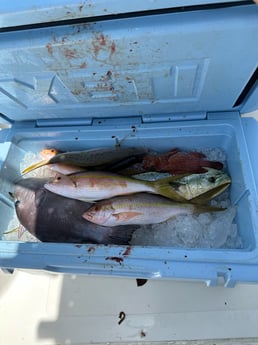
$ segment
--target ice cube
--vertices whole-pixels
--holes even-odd
[[[207,229],[207,233],[209,237],[211,243],[211,247],[214,248],[219,248],[224,245],[231,231],[232,222],[236,214],[236,207],[232,207],[222,212],[218,212],[214,213],[213,220],[209,225]]]
[[[225,151],[219,148],[201,148],[200,150],[196,150],[205,154],[205,155],[208,160],[216,161],[220,161],[224,166],[225,168],[226,162],[226,155]]]
[[[185,247],[194,247],[198,246],[198,245],[202,231],[202,227],[201,225],[195,217],[191,216],[180,216],[176,218],[175,225],[175,230],[179,239],[181,239]]]

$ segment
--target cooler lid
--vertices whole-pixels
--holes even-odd
[[[135,13],[142,11],[151,11],[186,7],[190,6],[193,7],[205,5],[228,4],[232,3],[232,0],[146,0],[136,0],[124,1],[122,2],[118,0],[88,0],[84,1],[72,0],[46,0],[42,1],[38,0],[28,0],[24,1],[0,1],[0,15],[1,13],[0,28],[1,28],[25,25],[39,23],[45,23],[82,18],[97,17],[111,15]],[[233,4],[240,3],[247,2],[249,1],[235,0]]]
[[[125,15],[98,17],[83,19],[81,23],[70,21],[51,24],[37,24],[30,27],[5,28],[0,34],[0,112],[7,118],[14,121],[35,119],[108,117],[150,114],[171,114],[216,111],[227,111],[239,109],[244,106],[246,112],[258,106],[258,98],[249,96],[256,86],[257,81],[258,33],[258,7],[254,4],[234,3],[229,6],[199,7],[152,12],[147,10],[136,15],[128,13],[130,5],[115,1],[110,2]],[[15,14],[33,5],[31,1],[24,4],[19,2]],[[7,10],[14,7],[14,2],[4,4]],[[7,12],[0,17],[0,22],[4,24]],[[146,8],[151,9],[151,1],[145,1]],[[66,1],[56,1],[62,8]],[[97,7],[105,2],[94,1]],[[27,24],[31,20],[26,16]],[[50,5],[50,12],[55,7]],[[46,11],[46,1],[43,6]]]

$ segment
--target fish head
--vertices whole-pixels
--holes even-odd
[[[207,190],[212,190],[210,189],[216,188],[222,186],[227,186],[231,183],[231,179],[228,174],[220,170],[218,170],[211,168],[204,168],[208,171],[203,176],[202,182],[205,186],[206,185]]]
[[[205,167],[205,173],[193,174],[188,175],[171,182],[171,184],[178,194],[184,197],[185,199],[202,203],[205,203],[223,192],[231,183],[231,179],[227,173],[223,171],[211,168]]]
[[[44,148],[46,149],[42,149],[40,152],[40,155],[42,159],[50,159],[55,156],[59,153],[59,151],[53,148]]]
[[[208,202],[212,199],[220,194],[228,188],[231,183],[231,178],[223,171],[210,168],[204,168],[208,171],[206,173],[197,175],[197,180],[194,178],[192,181],[192,187],[191,185],[192,190],[198,191],[198,188],[202,193],[196,193],[196,196],[191,198],[191,203],[198,203],[203,204]]]
[[[17,213],[21,213],[25,211],[23,210],[29,209],[33,210],[33,205],[35,196],[35,192],[34,191],[23,186],[19,186],[19,185],[15,187],[14,196],[14,202],[15,208]]]
[[[76,183],[75,179],[71,176],[67,176],[63,174],[59,173],[57,173],[53,179],[47,182],[44,186],[47,190],[51,191],[51,192],[59,194],[64,195],[65,191],[70,189],[76,187]]]
[[[17,216],[21,224],[29,231],[34,235],[35,226],[37,219],[37,211],[40,206],[40,202],[44,196],[43,190],[42,188],[47,179],[27,178],[29,179],[23,179],[16,184],[15,186],[13,195],[15,208]],[[38,197],[37,199],[36,194]]]
[[[102,225],[106,224],[108,221],[112,216],[112,209],[113,211],[112,205],[103,203],[105,204],[96,203],[91,207],[82,215],[83,217],[84,218],[89,221],[97,224]]]

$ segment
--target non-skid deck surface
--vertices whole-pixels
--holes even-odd
[[[258,344],[257,339],[243,340],[224,340],[230,338],[253,338],[258,337],[258,285],[239,285],[232,289],[222,287],[208,288],[202,283],[163,281],[148,281],[143,287],[137,287],[135,279],[88,277],[72,275],[57,275],[41,272],[37,273],[26,271],[15,271],[13,275],[0,274],[0,311],[1,315],[0,334],[0,345],[36,345],[40,344],[49,345],[79,345],[93,343],[150,342],[157,341],[163,344],[177,340],[176,344],[186,344],[181,340],[199,340],[194,344]],[[217,339],[213,341],[202,341],[206,339]],[[123,322],[118,323],[124,317]]]

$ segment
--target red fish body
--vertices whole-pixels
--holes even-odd
[[[143,162],[143,167],[146,169],[154,169],[161,172],[170,172],[171,174],[198,173],[204,173],[208,171],[204,168],[213,168],[219,170],[223,169],[223,164],[220,162],[207,160],[205,155],[201,153],[197,152],[181,152],[177,149],[174,149],[165,154],[155,155],[148,155],[144,157]]]

